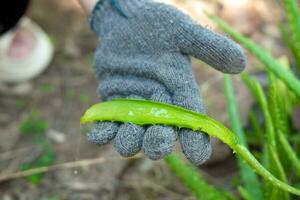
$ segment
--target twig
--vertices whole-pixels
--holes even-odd
[[[102,157],[94,159],[87,159],[78,161],[68,162],[60,164],[49,166],[35,168],[23,171],[21,171],[9,174],[0,174],[0,183],[6,181],[20,178],[25,177],[36,174],[48,172],[63,169],[69,169],[79,167],[84,167],[96,164],[98,164],[102,163],[106,161],[111,161],[115,160],[122,159],[122,158],[117,157],[109,159],[106,159]],[[138,155],[136,156],[128,159],[137,159],[141,158],[141,155]]]

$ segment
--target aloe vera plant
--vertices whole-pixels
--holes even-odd
[[[173,153],[174,154],[168,155],[165,159],[165,160],[170,169],[174,172],[184,185],[194,194],[197,199],[202,200],[223,200],[228,199],[225,197],[227,194],[218,190],[214,187],[210,185],[205,181],[194,167],[190,165],[186,165],[186,164],[182,162],[181,158],[177,155]]]
[[[265,147],[267,151],[265,151],[267,157],[266,161],[268,169],[277,177],[284,182],[288,181],[281,162],[279,158],[276,137],[275,132],[275,128],[270,111],[269,111],[267,99],[260,84],[256,79],[252,78],[247,74],[243,73],[242,77],[248,87],[257,101],[263,112],[265,123],[266,140]],[[288,194],[282,191],[277,191],[276,186],[275,188],[271,186],[267,183],[265,187],[269,188],[266,194],[269,198],[276,193],[276,197],[280,197],[280,199],[289,199]]]
[[[283,0],[284,7],[286,12],[288,22],[286,27],[284,27],[288,30],[284,30],[286,35],[289,35],[286,39],[289,44],[289,45],[297,63],[298,67],[299,70],[300,68],[300,20],[300,12],[299,5],[297,1],[298,0]]]
[[[284,82],[289,89],[299,98],[300,98],[300,81],[291,70],[287,69],[286,69],[274,58],[272,56],[269,52],[258,45],[256,44],[248,38],[247,38],[235,31],[225,22],[219,18],[215,16],[208,15],[212,21],[216,23],[222,30],[228,34],[242,45],[247,49],[260,61],[264,64],[267,70],[271,72]]]
[[[226,96],[227,102],[227,108],[229,116],[230,122],[230,124],[234,132],[236,133],[240,140],[242,144],[246,147],[248,147],[247,140],[241,124],[238,110],[234,94],[231,78],[229,75],[225,75],[224,78],[224,88]],[[257,176],[247,164],[243,162],[243,160],[239,158],[238,161],[238,165],[240,169],[240,174],[242,181],[242,183],[245,188],[241,190],[240,188],[239,190],[244,199],[254,199],[258,200],[263,198],[261,188],[261,186]],[[249,197],[244,197],[247,196]]]
[[[142,100],[119,99],[119,100],[110,101],[93,105],[92,107],[87,110],[81,119],[81,124],[92,122],[101,121],[122,122],[124,123],[129,122],[140,125],[149,125],[160,124],[174,126],[181,128],[188,128],[197,131],[201,131],[210,135],[218,138],[226,144],[251,166],[254,171],[260,175],[271,184],[283,190],[294,194],[300,196],[300,190],[297,189],[281,181],[275,177],[261,165],[249,151],[240,141],[237,136],[223,125],[215,120],[210,118],[209,117],[183,108],[172,105]]]
[[[297,73],[296,68],[300,69],[300,55],[299,51],[300,47],[300,10],[298,0],[282,0],[286,13],[286,21],[281,22],[281,26],[282,38],[293,56],[291,62],[289,62],[286,55],[283,59],[278,59],[274,57],[266,50],[261,47],[250,39],[237,32],[225,22],[216,16],[209,16],[215,24],[237,41],[251,53],[258,60],[263,64],[269,76],[268,87],[268,95],[266,95],[258,81],[243,73],[243,78],[250,90],[254,98],[258,104],[263,117],[262,124],[258,123],[259,114],[255,117],[252,111],[250,117],[253,139],[253,135],[257,146],[262,149],[262,156],[259,152],[258,154],[262,159],[263,166],[269,170],[272,174],[284,182],[290,181],[291,184],[298,184],[299,180],[300,168],[299,149],[297,151],[298,141],[291,139],[294,136],[295,128],[291,122],[293,117],[293,109],[299,104],[300,98],[300,84],[299,73]],[[269,185],[265,183],[263,190],[265,199],[287,199],[294,198],[285,192]],[[261,129],[260,125],[264,125],[265,130]],[[251,137],[247,137],[249,143]]]

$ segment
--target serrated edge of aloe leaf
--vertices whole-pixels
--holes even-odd
[[[80,121],[82,124],[99,121],[125,122],[129,122],[140,125],[147,125],[160,124],[174,126],[180,128],[188,128],[197,131],[205,132],[211,136],[219,138],[223,142],[227,144],[235,152],[249,164],[255,172],[277,187],[294,194],[300,196],[300,190],[297,189],[279,180],[275,177],[260,164],[250,152],[247,148],[242,145],[236,135],[219,122],[204,115],[173,105],[144,100],[126,99],[120,99],[101,103],[99,103],[94,105],[86,111]]]

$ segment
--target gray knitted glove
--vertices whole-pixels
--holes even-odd
[[[99,93],[103,101],[111,100],[117,98],[138,98],[173,104],[201,113],[205,112],[196,81],[193,74],[189,56],[193,56],[200,59],[218,70],[227,73],[239,73],[245,68],[245,60],[242,50],[236,43],[197,24],[192,19],[171,6],[149,0],[118,0],[119,4],[115,4],[116,0],[103,0],[98,2],[91,16],[91,27],[99,36],[101,40],[96,53],[95,68],[97,76],[100,80]],[[129,157],[134,155],[142,149],[149,158],[154,160],[162,158],[171,153],[178,136],[184,154],[192,163],[199,165],[208,159],[211,153],[211,147],[208,135],[197,133],[187,129],[180,129],[179,133],[174,127],[158,125],[143,127],[129,123],[123,124],[108,122],[98,122],[88,135],[89,141],[101,145],[105,144],[112,140],[117,151],[123,156]]]

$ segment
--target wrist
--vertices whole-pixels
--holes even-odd
[[[104,1],[109,1],[107,0],[96,0],[95,4],[94,4],[93,8],[91,8],[89,19],[90,26],[93,31],[97,33],[99,31],[97,27],[99,26],[99,22],[104,16],[103,12],[109,10],[108,4]]]
[[[93,31],[99,34],[101,29],[103,29],[102,30],[107,28],[107,25],[103,25],[107,19],[111,19],[111,18],[116,16],[116,14],[118,15],[122,15],[123,17],[127,17],[126,16],[123,12],[118,0],[96,0],[95,4],[91,10],[89,19],[90,23],[90,26]]]

